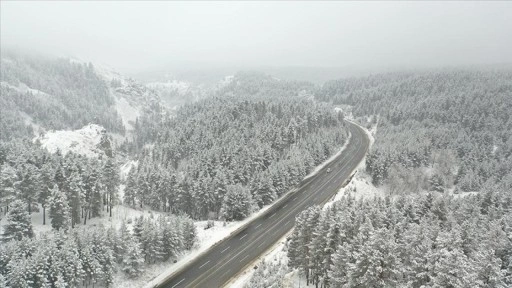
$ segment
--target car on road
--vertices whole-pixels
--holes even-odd
[[[331,168],[328,168],[327,171],[327,173],[330,173],[331,172]]]

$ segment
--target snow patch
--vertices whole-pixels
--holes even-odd
[[[115,107],[117,111],[123,122],[123,124],[127,130],[133,130],[134,128],[132,124],[133,122],[134,124],[136,120],[140,115],[140,110],[130,104],[126,98],[120,97],[114,97],[115,99]]]
[[[138,161],[132,160],[129,161],[124,164],[120,166],[120,175],[121,181],[126,181],[128,173],[130,172],[132,168],[137,168],[138,166]]]
[[[30,93],[34,95],[42,96],[46,97],[50,97],[50,95],[40,90],[31,88],[27,85],[24,83],[20,82],[18,86],[15,86],[8,83],[9,82],[2,81],[1,83],[0,81],[0,86],[7,87],[5,88],[13,89],[20,93],[24,94],[26,93]]]
[[[39,141],[42,147],[46,149],[51,153],[56,153],[59,149],[63,155],[67,154],[69,152],[75,153],[89,157],[97,157],[105,153],[97,147],[101,142],[102,137],[106,134],[106,130],[101,126],[94,124],[89,124],[81,129],[72,131],[66,130],[51,131],[41,136],[33,138],[33,142]]]

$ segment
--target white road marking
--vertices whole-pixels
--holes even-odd
[[[262,225],[262,223],[258,224],[255,228],[256,229]]]
[[[261,242],[257,247],[257,248],[261,247],[264,243],[265,242]]]
[[[228,250],[230,247],[229,245],[228,247],[221,251],[221,254]]]
[[[296,197],[295,197],[291,200],[294,201],[298,198]]]
[[[287,221],[285,224],[285,226],[291,222],[292,221]]]
[[[249,234],[246,234],[244,235],[239,239],[241,240],[247,236]]]
[[[186,278],[183,279],[178,282],[178,283],[171,287],[173,288],[177,287],[179,284],[183,282]]]
[[[275,216],[276,212],[275,211],[272,215],[271,214],[269,218],[273,218],[271,217]]]
[[[241,262],[245,260],[245,258],[246,260],[248,256],[249,257],[248,253],[246,256],[242,258],[239,262]]]
[[[281,208],[286,208],[284,207],[288,206],[288,203],[286,204]]]
[[[210,261],[209,260],[200,266],[198,267],[201,268],[208,264]]]
[[[220,276],[220,278],[224,278],[222,277],[224,276],[230,272],[231,272],[231,269],[228,270]]]

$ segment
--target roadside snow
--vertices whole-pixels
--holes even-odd
[[[342,146],[338,152],[330,157],[325,161],[319,165],[315,167],[315,169],[310,173],[303,178],[305,179],[309,178],[315,175],[322,169],[326,166],[341,154],[346,148],[351,138],[351,134],[349,134],[349,136],[346,141],[344,145]]]
[[[150,288],[160,283],[168,276],[183,267],[217,243],[221,241],[233,233],[246,224],[259,216],[269,209],[273,205],[267,205],[247,218],[241,221],[226,222],[220,221],[214,221],[215,226],[205,230],[207,221],[199,221],[195,222],[198,234],[198,246],[187,254],[181,256],[176,264],[168,262],[166,266],[160,268],[160,270],[151,272],[152,278],[147,275],[142,276],[147,279],[144,283],[148,283],[144,287]],[[142,287],[131,284],[130,287]],[[153,271],[159,267],[154,267]]]
[[[106,131],[103,127],[95,124],[89,124],[81,129],[72,131],[66,130],[51,131],[41,136],[33,138],[33,142],[39,141],[42,147],[46,149],[51,153],[56,153],[59,149],[64,155],[71,151],[71,152],[83,155],[89,157],[97,157],[105,152],[97,147],[100,143],[103,135],[105,135]]]
[[[286,234],[280,239],[271,247],[259,257],[249,264],[248,264],[246,270],[242,271],[235,277],[224,286],[234,288],[244,288],[246,284],[251,278],[255,271],[254,267],[259,265],[262,261],[267,263],[283,261],[280,263],[283,265],[287,265],[288,260],[287,253],[285,250],[286,238],[291,234],[291,230],[290,232]]]

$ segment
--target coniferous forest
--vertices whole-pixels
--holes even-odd
[[[0,288],[215,288],[219,287],[250,288],[512,288],[512,52],[512,1],[67,1],[0,1]]]
[[[314,94],[317,99],[339,105],[369,128],[377,126],[374,143],[366,157],[366,169],[359,173],[368,173],[373,184],[387,191],[386,198],[363,199],[346,196],[328,208],[314,207],[297,216],[295,229],[284,245],[288,262],[268,263],[259,267],[247,287],[280,287],[287,273],[297,270],[306,283],[319,287],[509,287],[512,283],[512,236],[511,231],[512,147],[511,143],[512,127],[510,116],[512,109],[512,74],[509,70],[468,69],[464,70],[435,70],[426,72],[385,74],[327,82]],[[272,286],[271,280],[279,284]]]

